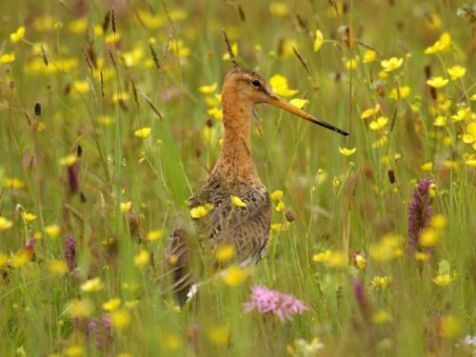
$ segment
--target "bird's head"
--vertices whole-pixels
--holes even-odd
[[[285,110],[315,124],[325,127],[342,135],[347,136],[347,132],[332,125],[296,107],[287,101],[274,94],[265,78],[258,73],[251,70],[243,69],[234,69],[227,74],[224,81],[222,93],[224,101],[232,92],[232,97],[243,102],[249,103],[252,105],[263,103],[267,103]]]

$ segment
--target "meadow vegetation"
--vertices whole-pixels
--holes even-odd
[[[476,348],[476,186],[476,5],[464,1],[342,0],[247,1],[162,0],[20,1],[2,0],[0,24],[0,356],[95,356],[220,355],[367,356],[475,355]],[[347,139],[271,107],[257,107],[252,149],[262,179],[272,196],[273,214],[268,254],[256,268],[230,267],[221,277],[204,285],[192,302],[180,307],[161,281],[167,237],[179,223],[206,216],[209,206],[190,211],[185,199],[204,182],[218,155],[223,134],[220,89],[223,77],[232,67],[221,30],[225,29],[240,66],[257,70],[269,79],[273,90],[297,106],[351,132]],[[284,315],[258,309],[251,300],[253,294],[274,294],[261,289],[274,289],[280,298],[303,302],[298,314]],[[222,261],[233,260],[234,251],[225,246],[217,253]]]

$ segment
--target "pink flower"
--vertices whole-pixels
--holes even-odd
[[[281,321],[292,320],[292,315],[296,314],[300,314],[310,309],[299,300],[290,295],[269,289],[263,286],[256,285],[252,289],[251,300],[243,305],[245,312],[249,312],[255,310],[263,314],[270,313],[274,313]]]

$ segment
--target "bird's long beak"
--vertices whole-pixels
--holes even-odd
[[[327,122],[317,118],[310,114],[296,107],[287,101],[283,99],[272,94],[269,94],[267,103],[277,107],[281,108],[306,120],[336,132],[344,136],[348,136],[349,133]]]

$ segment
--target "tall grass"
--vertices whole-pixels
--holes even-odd
[[[473,247],[476,229],[475,150],[469,125],[476,122],[475,103],[476,8],[463,2],[353,1],[234,2],[180,1],[115,3],[114,10],[105,2],[17,2],[6,0],[2,5],[0,55],[15,53],[14,62],[0,56],[0,216],[7,220],[0,229],[0,355],[24,355],[232,355],[448,355],[475,354],[462,338],[475,335],[475,251]],[[352,132],[347,140],[272,108],[258,106],[253,137],[253,152],[261,177],[269,191],[284,190],[283,203],[296,213],[296,220],[288,224],[284,214],[273,209],[273,223],[283,224],[272,229],[268,254],[243,283],[231,287],[219,278],[207,284],[193,301],[180,309],[162,284],[163,256],[168,234],[179,224],[191,223],[186,198],[204,182],[219,152],[222,123],[207,113],[231,64],[221,58],[226,51],[221,29],[238,45],[238,61],[270,78],[279,73],[287,78],[297,97],[309,99],[306,110]],[[436,217],[444,216],[445,227],[427,228],[437,241],[429,248],[418,246],[419,255],[407,245],[407,208],[418,181],[428,176],[436,180],[429,199]],[[255,283],[292,294],[312,309],[289,322],[241,309]],[[465,75],[440,89],[431,89],[426,80],[436,76],[451,78],[446,70],[458,64],[466,68]],[[71,272],[61,265],[66,235],[75,238],[77,268]],[[447,48],[435,54],[423,53],[446,32],[452,36]],[[393,56],[403,59],[402,67],[385,73],[380,62]],[[411,89],[407,97],[390,99],[392,89],[407,86]],[[27,28],[24,37],[14,44],[9,37],[21,24]],[[113,298],[121,298],[121,306],[107,313],[102,304]],[[383,115],[389,122],[379,130],[370,130],[370,123]],[[216,82],[218,89],[207,98],[198,88]],[[323,33],[324,43],[316,53],[313,49],[317,29]],[[360,119],[363,111],[378,105],[380,112],[367,119]],[[151,128],[151,134],[143,139],[134,133],[141,128]],[[69,173],[79,179],[79,190],[73,193]],[[100,277],[100,284],[85,289],[85,281]],[[35,240],[34,255],[24,246],[31,237]],[[346,157],[338,148],[355,148],[355,153]],[[160,240],[147,239],[149,232],[159,230]],[[364,60],[371,49],[377,58],[368,64]],[[102,320],[105,312],[112,325],[112,334]],[[149,260],[138,259],[141,250],[150,253]],[[447,119],[445,124],[436,127],[437,116]],[[34,113],[35,102],[41,106],[41,116]],[[305,64],[292,52],[295,46]],[[58,224],[60,233],[47,230]],[[159,60],[156,67],[150,46]],[[119,92],[128,96],[112,100]],[[29,221],[25,211],[37,216]],[[448,281],[436,285],[435,277]],[[364,263],[354,264],[358,254]],[[314,337],[324,345],[318,349]]]

